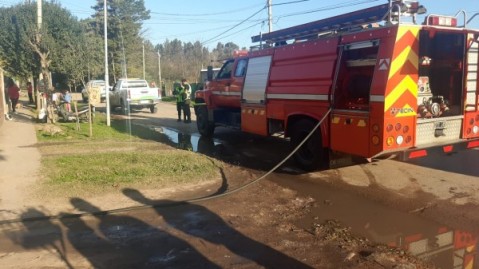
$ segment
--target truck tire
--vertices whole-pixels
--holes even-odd
[[[151,113],[156,113],[158,109],[157,108],[155,105],[153,105],[149,107]]]
[[[325,155],[325,151],[322,145],[322,141],[320,129],[319,127],[309,138],[298,150],[294,155],[294,158],[299,167],[300,167],[306,171],[313,171],[318,169],[322,167],[326,162]],[[307,135],[312,131],[316,124],[315,122],[311,120],[304,119],[297,122],[292,126],[291,137],[291,143],[293,149],[302,142]]]
[[[200,134],[203,136],[209,137],[213,135],[215,127],[214,123],[210,122],[208,118],[208,111],[206,106],[201,106],[196,109],[196,116],[197,128]]]

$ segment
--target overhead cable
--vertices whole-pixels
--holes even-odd
[[[266,6],[254,13],[250,16],[239,23],[235,25],[227,30],[205,41],[204,41],[200,43],[205,44],[217,38],[234,29],[247,21],[261,12],[266,9]]]

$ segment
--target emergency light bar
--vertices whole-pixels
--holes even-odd
[[[239,57],[246,56],[248,55],[248,51],[246,50],[234,50],[233,53],[233,57],[236,57],[234,58]]]
[[[449,16],[431,15],[427,17],[427,25],[437,26],[456,27],[457,27],[457,18]]]

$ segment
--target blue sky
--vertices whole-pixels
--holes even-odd
[[[144,37],[154,44],[162,43],[167,39],[171,40],[177,38],[185,42],[190,42],[200,41],[210,48],[215,46],[218,41],[224,43],[232,41],[242,47],[250,47],[251,43],[251,36],[268,31],[268,11],[264,9],[267,0],[248,0],[236,1],[214,0],[145,0],[145,7],[151,11],[151,19],[144,23]],[[276,30],[369,7],[386,3],[386,0],[272,0],[273,30]],[[419,2],[427,8],[429,13],[449,15],[454,15],[460,10],[465,10],[469,18],[475,13],[479,12],[479,0],[424,0]],[[72,14],[80,18],[90,17],[93,12],[91,8],[97,1],[94,0],[55,0],[72,12]],[[8,6],[23,2],[22,0],[0,0],[0,6]],[[469,25],[479,30],[479,15]],[[458,21],[462,23],[462,18]]]

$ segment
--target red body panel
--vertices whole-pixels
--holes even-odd
[[[289,136],[291,123],[299,118],[308,118],[320,121],[331,107],[332,113],[323,123],[321,127],[323,146],[335,151],[366,157],[372,157],[383,153],[404,151],[415,147],[418,121],[418,94],[420,42],[421,31],[434,29],[430,26],[406,25],[399,24],[386,27],[372,28],[354,32],[250,52],[247,56],[236,57],[231,78],[215,80],[209,83],[203,95],[209,109],[222,108],[241,109],[241,129],[246,132],[264,135],[271,135],[269,125],[272,120],[284,129],[285,136]],[[258,101],[259,104],[242,103],[242,92],[245,81],[245,77],[234,77],[235,70],[240,59],[250,59],[265,56],[272,56],[263,100]],[[355,103],[349,107],[347,103],[336,104],[336,90],[351,82],[355,75],[366,75],[371,77],[365,104]],[[364,67],[345,68],[341,58],[347,45],[374,42],[370,47],[376,49],[373,58],[367,58],[369,65]],[[473,129],[479,125],[479,109],[463,112],[464,118],[462,128],[461,139],[479,138],[479,132],[474,133]],[[449,151],[453,148],[445,144],[445,149]],[[449,32],[439,27],[437,31]],[[261,96],[263,89],[258,89]]]

